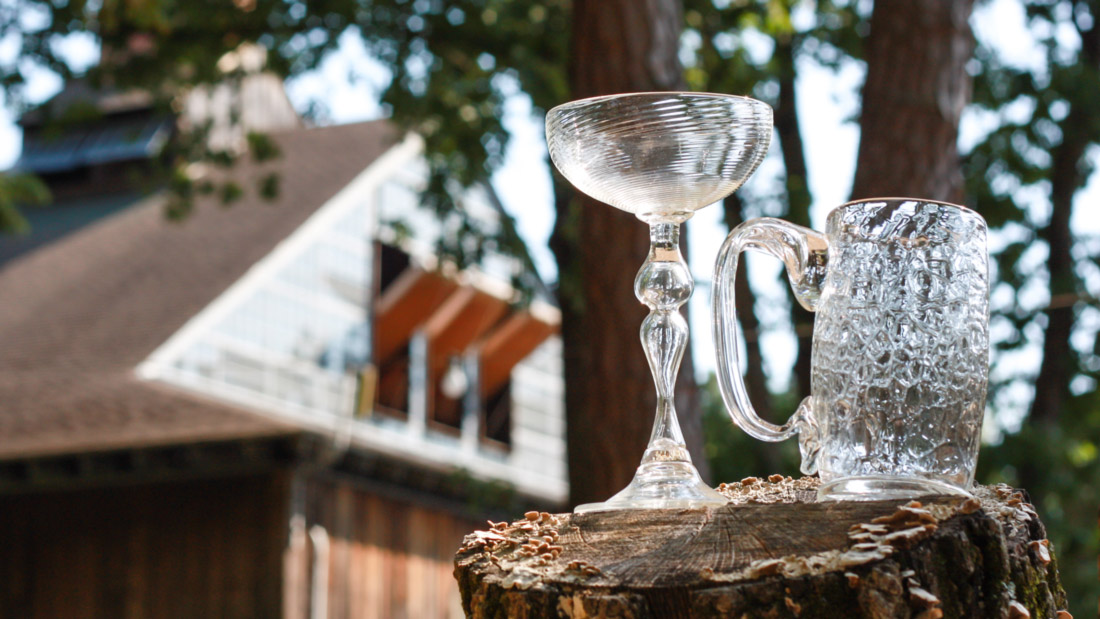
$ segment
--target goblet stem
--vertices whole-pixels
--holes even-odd
[[[641,341],[647,357],[658,395],[656,416],[649,444],[631,484],[606,502],[576,506],[577,512],[619,509],[690,508],[718,507],[726,503],[726,499],[703,482],[692,463],[683,439],[674,404],[674,387],[687,342],[689,328],[678,310],[690,297],[695,284],[679,249],[679,223],[651,223],[651,246],[649,254],[635,280],[635,291],[639,300],[652,310],[641,326]]]
[[[648,448],[642,462],[690,461],[679,425],[674,402],[675,383],[687,344],[688,327],[679,310],[692,294],[695,283],[679,249],[679,223],[654,223],[650,228],[651,244],[650,251],[635,280],[635,293],[638,299],[652,310],[641,326],[641,340],[654,380],[658,397],[656,417]]]

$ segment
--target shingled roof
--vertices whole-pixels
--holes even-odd
[[[244,198],[226,208],[215,198],[198,199],[194,213],[182,223],[166,220],[161,200],[155,197],[0,266],[0,460],[296,433],[296,428],[249,411],[139,379],[133,371],[143,359],[306,220],[317,209],[396,142],[400,135],[383,121],[314,129],[300,129],[272,135],[282,154],[277,161],[257,164],[241,161],[231,174],[246,191]],[[272,201],[259,197],[255,188],[259,179],[276,170],[281,176],[279,196]]]

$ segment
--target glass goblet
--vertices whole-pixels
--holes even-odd
[[[612,95],[574,101],[552,108],[546,118],[547,141],[553,163],[574,186],[591,197],[633,214],[650,226],[651,249],[635,280],[635,296],[651,310],[641,326],[641,342],[653,375],[658,397],[656,417],[649,444],[631,484],[607,501],[577,506],[575,512],[619,509],[692,508],[723,505],[727,500],[702,481],[686,449],[674,405],[674,386],[687,342],[688,327],[679,310],[693,292],[694,282],[679,249],[679,226],[699,209],[725,198],[743,184],[766,155],[772,132],[771,107],[747,97],[691,92],[655,92]]]

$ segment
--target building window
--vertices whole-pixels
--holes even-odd
[[[520,347],[526,344],[509,302],[460,279],[420,269],[406,253],[390,245],[380,244],[377,249],[376,293],[374,333],[375,361],[378,369],[377,412],[388,415],[404,413],[409,420],[422,419],[428,430],[456,437],[464,433],[464,424],[477,424],[465,429],[498,447],[510,445],[512,407],[509,371],[527,352],[518,355],[509,341],[518,336]],[[495,354],[486,374],[481,371],[483,345]]]
[[[511,446],[512,406],[511,380],[509,379],[505,384],[487,397],[484,401],[484,410],[483,437],[491,442],[507,446]]]
[[[459,431],[461,426],[470,383],[469,373],[462,355],[452,353],[441,368],[436,368],[436,373],[431,375],[433,387],[428,409],[430,418],[436,429],[446,431]]]

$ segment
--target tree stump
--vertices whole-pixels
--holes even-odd
[[[1006,486],[975,487],[975,498],[936,496],[913,501],[815,502],[817,478],[784,479],[776,475],[766,481],[753,478],[718,487],[731,503],[719,509],[598,512],[578,515],[529,512],[521,521],[490,523],[490,529],[468,535],[457,555],[455,572],[468,618],[517,617],[790,617],[953,618],[958,617],[1067,618],[1066,600],[1043,525],[1022,494]]]

